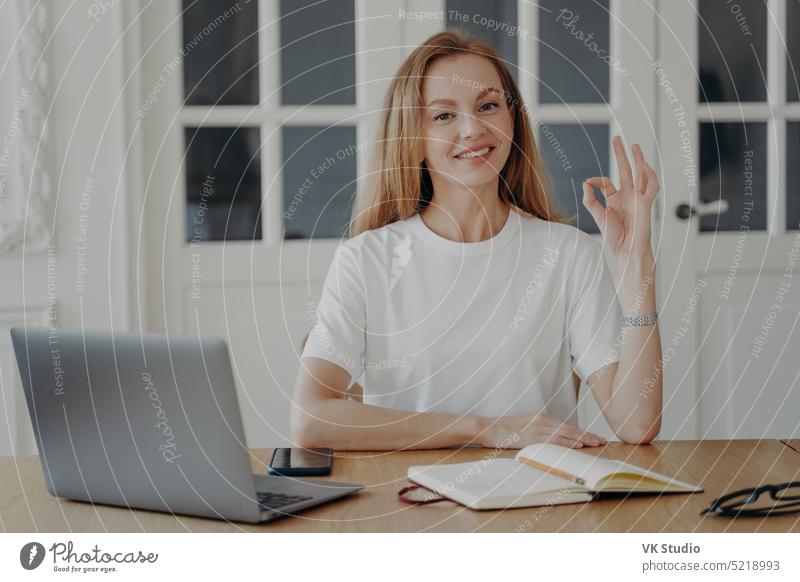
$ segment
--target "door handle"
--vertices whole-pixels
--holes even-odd
[[[727,200],[723,199],[719,199],[712,202],[703,203],[696,206],[684,203],[677,206],[676,211],[678,218],[686,220],[692,216],[696,216],[700,217],[715,214],[725,214],[729,209],[729,204]]]

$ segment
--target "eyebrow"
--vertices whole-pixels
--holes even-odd
[[[427,104],[428,108],[438,104],[445,105],[456,105],[455,101],[448,99],[436,99]],[[478,94],[475,101],[479,100],[489,93],[496,93],[500,94],[500,91],[493,87],[487,87]]]

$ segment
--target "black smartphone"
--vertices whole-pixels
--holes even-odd
[[[333,460],[333,450],[329,448],[314,448],[310,449],[300,448],[275,448],[267,472],[272,475],[291,476],[321,476],[330,474]]]

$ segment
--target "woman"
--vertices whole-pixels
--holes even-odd
[[[650,209],[659,187],[655,174],[634,144],[635,178],[619,136],[612,141],[622,179],[618,190],[607,177],[593,177],[584,182],[583,202],[595,220],[620,269],[619,304],[597,240],[568,224],[555,212],[547,195],[544,169],[516,83],[491,46],[456,32],[433,35],[406,59],[389,88],[370,186],[357,197],[349,239],[339,246],[325,282],[314,327],[302,352],[291,417],[293,439],[298,446],[377,450],[435,448],[467,444],[517,449],[534,442],[547,441],[574,448],[603,445],[606,440],[578,428],[573,370],[587,384],[614,432],[627,443],[647,443],[659,433],[661,420],[661,347],[655,313],[655,266],[650,244]],[[350,401],[345,393],[364,373],[364,402]],[[606,208],[595,198],[595,186],[605,195]]]

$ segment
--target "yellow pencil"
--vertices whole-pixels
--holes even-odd
[[[550,473],[581,485],[585,485],[585,480],[578,476],[572,475],[563,471],[543,464],[525,457],[521,457],[519,460],[524,463],[537,469]]]

